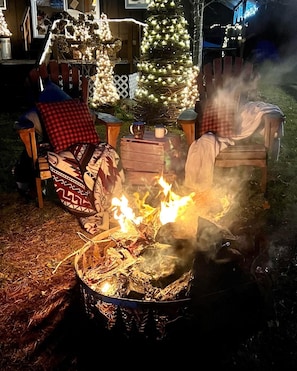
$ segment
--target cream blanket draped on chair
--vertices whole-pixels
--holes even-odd
[[[240,119],[237,134],[227,138],[220,137],[210,132],[204,134],[190,145],[185,166],[185,177],[184,184],[187,188],[202,191],[211,187],[213,182],[213,175],[215,160],[216,156],[224,149],[228,146],[233,145],[238,141],[249,137],[259,129],[264,115],[270,113],[278,113],[284,115],[278,106],[272,104],[259,101],[255,102],[249,102],[242,106],[240,113]],[[281,125],[279,136],[283,136],[283,128]],[[261,129],[259,133],[261,134]]]

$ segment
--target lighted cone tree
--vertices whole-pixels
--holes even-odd
[[[196,88],[197,84],[193,84],[193,74],[195,70],[193,66],[190,48],[190,37],[187,28],[187,22],[184,16],[183,9],[179,0],[151,0],[148,4],[146,26],[144,30],[141,46],[140,60],[137,66],[139,75],[138,78],[138,85],[135,94],[136,105],[135,108],[135,120],[144,121],[149,125],[160,123],[171,125],[175,123],[178,116],[182,109],[193,107],[197,98],[198,93]]]
[[[100,43],[96,51],[96,56],[97,62],[95,79],[94,81],[93,96],[90,101],[90,106],[93,108],[98,108],[104,106],[112,106],[120,99],[113,79],[114,75],[114,64],[111,60],[120,49],[121,47],[121,43],[119,39],[114,39],[111,33],[106,15],[103,13],[101,16],[101,20],[99,30]]]
[[[8,28],[8,26],[2,10],[1,8],[0,11],[0,37],[8,37],[12,36],[12,34]]]

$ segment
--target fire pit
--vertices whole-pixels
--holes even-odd
[[[137,220],[130,209],[127,214],[134,216],[130,221],[130,228],[126,229],[123,218],[118,218],[121,227],[116,227],[100,234],[87,242],[75,257],[74,262],[86,313],[92,318],[99,318],[108,330],[120,328],[125,334],[143,334],[146,338],[149,334],[156,339],[163,339],[167,334],[168,326],[181,318],[193,318],[197,324],[213,306],[202,313],[200,309],[205,307],[205,303],[214,303],[218,300],[222,302],[222,297],[230,297],[234,292],[236,298],[253,286],[252,295],[255,299],[254,287],[258,291],[256,279],[249,270],[245,271],[241,264],[245,259],[236,247],[237,241],[231,232],[200,216],[197,219],[195,231],[190,227],[190,232],[182,230],[186,223],[171,221],[160,224],[156,222],[156,213],[154,208],[147,207],[142,200],[139,204],[144,211],[145,219]],[[174,199],[185,205],[184,200],[173,196]],[[233,297],[230,301],[234,309]]]
[[[185,315],[190,303],[189,290],[191,278],[191,272],[184,267],[180,267],[176,256],[171,255],[170,246],[164,244],[136,246],[134,251],[130,252],[133,237],[124,247],[124,239],[119,239],[120,234],[118,226],[99,235],[85,244],[75,258],[75,267],[79,282],[86,313],[92,317],[99,317],[104,318],[107,328],[111,329],[122,322],[128,335],[132,330],[145,334],[149,326],[151,331],[153,325],[157,338],[162,338],[166,332],[166,325],[181,316]],[[156,267],[157,259],[163,261],[159,267],[159,273]],[[154,269],[144,268],[149,267],[148,259]],[[154,264],[152,258],[156,258]]]
[[[75,267],[80,287],[85,312],[88,316],[104,326],[108,330],[113,330],[126,336],[149,338],[159,340],[168,339],[172,334],[173,329],[181,323],[186,324],[191,331],[198,327],[200,334],[225,326],[229,330],[224,336],[230,336],[231,327],[236,324],[234,331],[249,331],[255,326],[259,326],[270,311],[270,303],[266,302],[269,292],[269,277],[262,268],[261,275],[242,269],[240,257],[232,252],[225,240],[219,242],[220,247],[214,257],[213,252],[198,250],[192,257],[192,264],[183,267],[175,277],[171,275],[163,278],[163,287],[156,286],[152,289],[156,282],[147,282],[142,276],[137,283],[131,279],[127,285],[127,265],[112,266],[111,275],[105,275],[106,264],[102,264],[102,250],[110,243],[110,249],[116,249],[114,245],[114,237],[119,229],[114,228],[99,235],[85,244],[75,258]],[[109,293],[105,285],[109,278],[114,286]],[[99,269],[102,275],[94,279],[93,274]],[[259,267],[256,262],[258,272]]]

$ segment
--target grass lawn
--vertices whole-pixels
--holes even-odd
[[[259,85],[259,100],[275,104],[279,106],[285,114],[286,118],[284,136],[281,140],[281,149],[278,162],[269,164],[268,179],[268,191],[267,196],[273,212],[270,220],[279,223],[285,218],[292,217],[293,209],[296,202],[297,194],[296,178],[297,174],[297,148],[296,144],[297,132],[297,117],[296,98],[297,94],[296,85],[272,85],[263,83]],[[15,122],[23,112],[20,111],[0,113],[0,191],[10,193],[16,190],[14,177],[12,171],[24,147],[14,127]],[[123,121],[117,147],[119,152],[119,143],[122,136],[129,134],[129,127],[132,121]],[[104,141],[105,137],[105,129],[103,125],[97,127],[98,134]]]

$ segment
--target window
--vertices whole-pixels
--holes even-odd
[[[247,1],[246,4],[245,13],[244,10],[243,3],[236,7],[235,11],[234,9],[233,23],[240,23],[243,19],[245,20],[248,18],[253,16],[257,12],[258,8],[254,1]]]
[[[61,12],[65,10],[69,10],[70,15],[72,11],[76,11],[84,13],[93,13],[95,18],[99,19],[99,0],[31,0],[32,25],[33,29],[33,37],[38,38],[44,38],[52,24],[54,15]],[[0,0],[0,5],[3,3],[3,0]]]
[[[0,9],[5,10],[6,10],[6,0],[0,0]]]
[[[32,23],[33,31],[33,37],[38,38],[42,38],[46,35],[48,30],[52,24],[52,20],[55,13],[62,12],[65,8],[65,0],[31,0]]]
[[[92,13],[97,20],[100,17],[99,6],[99,0],[66,0],[66,9],[69,10],[74,10],[79,11],[85,13]]]
[[[125,0],[125,8],[128,9],[145,9],[147,8],[148,0]]]

